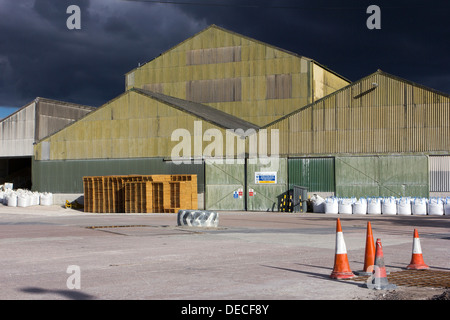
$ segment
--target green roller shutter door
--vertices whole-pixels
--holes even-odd
[[[335,186],[334,158],[329,157],[327,158],[293,158],[288,160],[289,182],[289,188],[291,188],[295,185],[307,187],[308,192],[335,192]]]

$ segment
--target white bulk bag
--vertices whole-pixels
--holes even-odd
[[[40,205],[47,206],[49,206],[53,204],[53,197],[52,193],[49,193],[45,192],[40,194]]]
[[[30,200],[29,196],[25,193],[21,193],[17,195],[17,206],[20,207],[25,207],[29,206]]]
[[[411,199],[407,197],[403,197],[397,200],[397,214],[400,215],[410,215],[412,214],[411,207]]]
[[[385,215],[396,215],[397,213],[397,208],[396,199],[393,197],[388,197],[390,198],[386,198],[382,199],[381,203],[382,205],[382,214]]]
[[[415,198],[415,199],[411,201],[411,207],[412,215],[426,215],[427,213],[427,205],[428,199],[424,198]]]
[[[40,196],[38,192],[33,192],[30,197],[31,201],[30,199],[30,205],[34,206],[35,205],[39,205],[40,200]]]
[[[7,200],[8,195],[12,192],[9,190],[8,190],[4,192],[3,200],[2,204],[3,202],[3,205],[7,206],[8,202],[8,198]]]
[[[363,215],[367,214],[367,200],[364,198],[360,198],[359,200],[355,201],[352,205],[352,214],[363,214]]]
[[[381,198],[368,198],[367,201],[367,214],[381,214]]]
[[[339,203],[338,208],[339,214],[352,214],[352,205],[356,200],[357,199],[349,198],[343,198],[339,200]]]
[[[428,203],[428,215],[443,215],[444,213],[444,207],[443,202],[441,198],[431,198]]]
[[[325,212],[324,207],[325,202],[323,198],[317,195],[313,195],[313,196],[311,199],[311,201],[313,205],[313,212],[316,213],[323,213]]]
[[[7,198],[7,206],[16,207],[17,205],[17,197],[16,193],[12,192],[8,194],[6,200]]]
[[[5,195],[5,192],[1,191],[0,192],[0,204],[3,204],[4,199]]]
[[[324,208],[325,213],[328,214],[338,214],[339,205],[338,204],[338,199],[333,197],[330,197],[325,199]]]
[[[444,205],[444,214],[446,215],[450,215],[450,198],[447,197],[444,202],[443,207]]]

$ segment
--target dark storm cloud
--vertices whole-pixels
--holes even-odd
[[[207,26],[192,19],[176,7],[162,5],[133,3],[117,0],[28,0],[19,1],[0,0],[0,106],[22,106],[38,96],[96,106],[101,105],[124,91],[124,74],[141,63],[147,61]],[[79,5],[81,12],[81,30],[69,30],[66,26],[67,18],[71,15],[66,13],[67,7],[72,4]]]
[[[245,3],[254,4],[253,8],[239,7],[244,1],[220,1],[237,7],[205,7],[183,6],[183,10],[187,12],[196,19],[205,19],[208,24],[214,23],[238,32],[316,60],[342,75],[354,81],[380,69],[447,93],[450,93],[450,63],[449,59],[450,45],[450,27],[448,23],[448,17],[450,13],[450,4],[447,0],[425,1],[369,1],[365,0],[349,1],[277,0],[245,1]],[[369,30],[365,25],[370,14],[365,13],[370,4],[377,4],[381,10],[381,30]]]
[[[0,0],[0,106],[21,106],[39,96],[97,106],[102,104],[120,94],[124,91],[124,74],[139,64],[150,60],[211,24],[215,24],[236,32],[313,59],[351,80],[357,80],[379,69],[450,94],[449,30],[448,19],[450,5],[445,1],[376,1],[360,0],[356,1],[240,0],[178,0],[202,5],[112,0]],[[80,5],[82,30],[70,30],[66,29],[67,7],[71,4]],[[366,10],[370,4],[378,4],[381,9],[381,30],[369,30],[366,26],[367,15]]]
[[[89,8],[90,0],[35,0],[33,8],[35,12],[50,23],[54,25],[59,28],[62,28],[66,26],[67,15],[61,14],[66,12],[67,8],[71,5],[77,5],[83,13],[83,21],[85,22],[89,20],[89,12],[87,9]]]

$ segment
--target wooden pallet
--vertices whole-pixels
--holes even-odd
[[[135,213],[139,212],[146,213],[156,212],[167,213],[176,213],[180,209],[197,209],[197,175],[128,175],[126,176],[99,176],[83,177],[85,206],[84,207],[85,212],[106,213]]]

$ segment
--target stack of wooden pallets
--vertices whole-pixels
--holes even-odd
[[[197,209],[197,175],[128,175],[126,176],[97,176],[83,177],[84,191],[84,212],[107,213],[175,213],[182,209]]]

